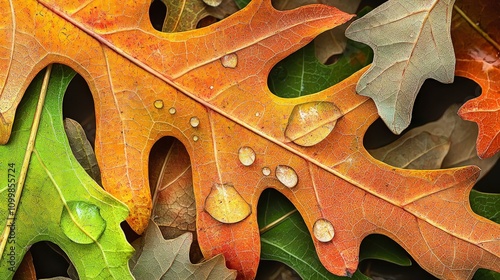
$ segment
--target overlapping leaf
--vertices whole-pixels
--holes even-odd
[[[376,8],[367,15],[351,24],[346,31],[346,36],[351,39],[368,44],[374,51],[374,62],[372,66],[360,80],[357,87],[357,93],[372,98],[376,104],[380,115],[391,131],[398,134],[402,132],[410,123],[414,102],[418,92],[425,79],[432,78],[444,83],[451,83],[454,78],[455,59],[450,34],[450,27],[452,7],[455,0],[414,1],[410,0],[390,0]]]
[[[151,221],[143,237],[136,243],[137,247],[137,252],[131,260],[131,264],[132,272],[136,279],[210,279],[217,280],[222,279],[227,280],[236,278],[236,271],[228,269],[225,265],[224,257],[219,255],[211,259],[199,264],[192,264],[189,259],[189,248],[192,241],[192,236],[189,232],[171,240],[165,240],[156,224]]]
[[[10,202],[0,209],[0,213],[3,235],[10,228],[7,239],[1,238],[6,244],[0,264],[0,278],[9,279],[22,260],[24,255],[31,245],[39,241],[50,241],[58,245],[66,252],[78,271],[81,279],[131,279],[128,263],[128,258],[132,255],[133,249],[127,242],[119,224],[127,215],[127,207],[104,191],[90,178],[74,157],[70,148],[64,131],[62,117],[62,100],[66,88],[75,73],[70,69],[59,66],[54,66],[43,108],[39,127],[34,120],[42,83],[42,75],[38,76],[33,84],[26,92],[24,101],[20,107],[19,113],[22,117],[17,117],[9,144],[0,147],[0,157],[5,164],[0,171],[3,178],[9,178],[10,185],[6,185],[0,191],[1,201]],[[27,148],[31,132],[38,128],[29,166],[23,166],[23,157],[31,151]],[[23,188],[20,202],[14,199],[13,195],[18,188]],[[26,179],[23,185],[19,185],[24,172]],[[15,220],[10,219],[15,211]]]
[[[500,1],[481,1],[481,2],[462,0],[457,2],[456,12],[452,24],[452,33],[457,61],[456,75],[465,77],[473,80],[481,86],[482,90],[481,96],[465,103],[459,112],[460,116],[467,120],[476,122],[479,127],[479,132],[477,142],[477,149],[480,157],[491,157],[500,150],[500,139],[499,135],[500,129],[500,105],[498,96],[500,92],[500,17],[497,11],[500,9]]]
[[[433,171],[401,170],[374,160],[363,147],[363,136],[368,127],[378,116],[374,104],[366,98],[355,94],[355,85],[363,71],[318,94],[287,100],[272,95],[267,88],[267,75],[274,64],[310,41],[316,35],[349,19],[348,15],[328,6],[312,5],[289,11],[276,11],[269,1],[254,0],[246,8],[224,20],[206,28],[181,33],[163,34],[154,30],[147,19],[149,1],[135,2],[125,6],[104,1],[81,2],[42,0],[42,5],[29,1],[15,1],[14,8],[21,17],[15,25],[18,36],[7,36],[2,45],[15,52],[13,58],[6,62],[12,70],[2,93],[2,138],[6,140],[16,105],[29,74],[50,61],[64,62],[75,68],[89,83],[96,103],[97,127],[96,151],[102,170],[104,187],[132,208],[128,221],[138,233],[144,230],[150,215],[151,205],[147,163],[150,150],[155,141],[165,136],[174,136],[183,143],[191,157],[197,213],[197,229],[200,245],[206,257],[224,253],[229,267],[237,269],[241,278],[253,278],[260,256],[258,227],[255,214],[258,198],[263,189],[272,187],[286,195],[303,216],[322,262],[329,271],[339,275],[351,275],[357,268],[359,245],[364,236],[373,233],[385,234],[401,244],[425,268],[439,277],[468,279],[478,267],[500,270],[499,225],[473,214],[468,203],[468,193],[480,171],[473,167]],[[299,146],[284,134],[288,129],[302,135]],[[308,131],[301,131],[301,122],[316,120]],[[10,3],[2,3],[4,12],[10,10]],[[26,46],[31,46],[27,60]]]

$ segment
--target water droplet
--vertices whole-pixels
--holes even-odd
[[[251,147],[246,146],[242,146],[238,151],[238,156],[241,163],[246,166],[249,166],[253,164],[255,160],[256,156],[255,152],[254,151]]]
[[[276,168],[275,172],[276,176],[280,182],[284,185],[289,188],[292,188],[296,186],[298,182],[298,177],[296,173],[293,168],[290,167],[285,165],[278,165]]]
[[[214,184],[205,202],[205,210],[216,220],[223,223],[236,223],[242,221],[251,214],[251,207],[231,184]]]
[[[260,115],[259,111],[258,113],[257,111],[255,114],[256,117],[259,117]]]
[[[194,128],[198,127],[200,123],[200,121],[198,117],[191,117],[190,120],[190,125]]]
[[[334,236],[334,230],[333,226],[328,220],[324,219],[319,219],[314,223],[313,228],[313,233],[316,239],[320,241],[321,242],[328,242],[332,240]]]
[[[199,137],[195,135],[196,136],[192,136],[194,137],[192,138],[194,142],[197,142],[199,139]]]
[[[262,174],[265,176],[269,176],[271,173],[271,169],[267,167],[263,167],[262,170]]]
[[[169,108],[169,112],[172,116],[173,115],[176,113],[176,109],[174,107],[170,107],[172,108]]]
[[[238,58],[236,54],[234,53],[230,54],[229,54],[222,57],[221,60],[222,65],[227,68],[234,68],[236,67],[238,62]]]
[[[162,109],[164,106],[164,104],[162,100],[155,100],[154,103],[154,107],[158,109]]]
[[[297,105],[294,107],[289,118],[285,133],[286,138],[301,146],[312,146],[324,140],[331,132],[335,126],[337,120],[343,115],[335,104],[328,102],[316,101],[318,102],[310,102]]]
[[[219,6],[221,4],[222,0],[203,0],[204,3],[210,6],[215,7]]]
[[[71,201],[67,203],[67,207],[63,207],[60,220],[60,225],[63,232],[69,239],[76,243],[83,244],[90,244],[96,241],[103,233],[106,227],[106,221],[101,217],[100,210],[96,205],[80,201]]]
[[[211,90],[215,89],[214,88],[214,86],[212,85],[208,88]]]

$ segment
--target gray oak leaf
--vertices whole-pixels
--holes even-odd
[[[374,61],[371,67],[361,78],[357,85],[357,92],[361,95],[369,97],[375,101],[380,116],[393,132],[399,134],[409,125],[416,96],[421,86],[426,79],[431,78],[444,83],[452,83],[454,78],[455,58],[450,32],[451,17],[454,0],[390,0],[375,9],[360,19],[352,23],[346,31],[346,36],[351,39],[368,44],[374,51]]]

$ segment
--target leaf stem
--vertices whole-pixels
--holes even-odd
[[[284,220],[296,212],[297,212],[297,209],[294,209],[284,215],[278,219],[260,229],[260,236],[271,229],[276,226]]]
[[[15,223],[15,218],[26,178],[30,160],[33,151],[38,130],[42,112],[48,87],[48,83],[49,81],[52,68],[52,64],[49,64],[46,69],[45,75],[42,84],[41,90],[31,128],[29,139],[27,145],[25,154],[21,168],[15,195],[15,202],[14,209],[8,213],[7,223],[0,238],[0,261],[3,257],[3,254],[5,249],[8,237],[10,235],[11,229]]]
[[[463,17],[471,26],[474,29],[479,33],[480,33],[482,37],[483,37],[490,43],[499,51],[500,51],[500,44],[498,43],[493,39],[484,31],[480,28],[478,24],[475,23],[465,14],[466,13],[457,6],[455,5],[453,6],[455,10],[455,11]]]

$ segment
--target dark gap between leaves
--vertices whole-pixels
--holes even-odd
[[[96,121],[94,102],[91,92],[87,83],[81,75],[77,74],[70,83],[64,96],[63,105],[63,118],[70,118],[78,122],[83,128],[87,137],[93,148],[95,147]]]
[[[151,23],[154,29],[159,30],[157,31],[162,31],[163,24],[166,16],[167,14],[167,8],[165,4],[162,1],[158,0],[154,0],[153,2],[152,0],[149,10],[149,15]]]
[[[42,241],[36,243],[31,246],[30,251],[32,255],[33,259],[33,263],[35,268],[37,279],[44,278],[48,278],[60,276],[69,277],[67,270],[69,266],[67,259],[69,259],[62,249],[55,244],[47,241]],[[54,250],[55,248],[57,252]]]
[[[443,84],[431,79],[426,80],[422,86],[417,96],[413,110],[412,116],[412,120],[409,127],[403,131],[400,135],[396,135],[391,132],[380,118],[369,127],[364,137],[363,142],[366,149],[373,149],[381,147],[393,142],[399,138],[411,129],[439,119],[450,105],[455,104],[461,104],[470,99],[479,96],[480,92],[479,86],[473,81],[469,79],[460,77],[455,77],[454,83],[450,84]]]

